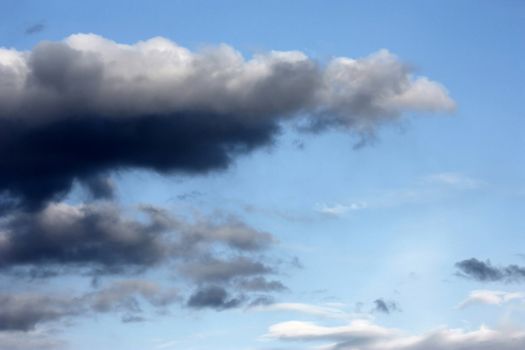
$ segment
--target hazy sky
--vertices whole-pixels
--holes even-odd
[[[525,94],[525,3],[517,0],[483,1],[46,1],[3,0],[0,16],[0,350],[52,349],[201,350],[519,350],[525,348],[525,162],[525,122],[521,105]]]

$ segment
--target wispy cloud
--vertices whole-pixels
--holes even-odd
[[[326,318],[339,319],[350,319],[356,316],[332,305],[317,305],[301,303],[274,303],[274,304],[258,306],[251,309],[257,311],[276,311],[293,312]]]
[[[521,300],[525,300],[525,293],[521,292],[510,292],[487,290],[475,290],[470,293],[468,297],[458,305],[459,310],[469,306],[477,304],[496,305],[501,305],[512,301]]]
[[[519,350],[525,347],[525,331],[492,329],[482,326],[476,330],[453,329],[445,327],[429,332],[418,335],[410,335],[400,330],[381,326],[367,320],[355,320],[345,325],[339,326],[324,326],[309,322],[292,321],[273,324],[263,338],[269,339],[299,342],[325,341],[329,343],[319,348],[326,350],[424,350],[434,349],[461,350]]]

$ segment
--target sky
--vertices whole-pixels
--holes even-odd
[[[485,1],[123,1],[3,0],[0,15],[0,350],[86,350],[91,349],[164,350],[517,350],[525,348],[525,162],[525,122],[521,105],[525,91],[525,2],[517,0]]]

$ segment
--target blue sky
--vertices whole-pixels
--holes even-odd
[[[1,239],[21,230],[38,244],[42,241],[19,221],[50,216],[52,227],[87,213],[99,219],[114,211],[140,226],[149,216],[136,208],[152,207],[170,217],[167,228],[208,236],[209,242],[174,262],[145,265],[141,271],[114,270],[101,272],[112,259],[70,261],[46,255],[41,259],[12,258],[0,239],[2,271],[0,292],[6,306],[10,299],[14,309],[0,316],[0,349],[176,349],[223,350],[316,349],[389,350],[453,349],[516,350],[525,346],[525,228],[522,217],[525,210],[525,170],[522,153],[525,148],[525,123],[521,106],[525,90],[524,38],[525,2],[509,0],[499,1],[96,1],[87,2],[6,0],[0,18],[0,47],[30,56],[28,66],[36,62],[43,42],[63,42],[79,51],[94,40],[89,36],[67,40],[72,34],[91,33],[116,43],[131,45],[160,35],[192,53],[209,52],[207,65],[227,56],[216,48],[222,43],[231,46],[247,60],[276,51],[299,51],[325,75],[328,64],[343,56],[363,63],[363,80],[375,73],[366,66],[381,49],[388,50],[393,67],[401,61],[410,79],[424,75],[434,85],[397,109],[383,108],[379,115],[367,104],[360,115],[357,103],[309,101],[292,110],[293,117],[281,118],[281,112],[267,112],[280,130],[248,151],[234,153],[223,168],[189,171],[172,162],[169,172],[156,165],[136,166],[124,155],[109,167],[99,166],[88,175],[106,175],[115,193],[111,198],[92,198],[85,173],[67,173],[74,186],[61,188],[39,203],[43,209],[25,208],[31,194],[15,180],[0,178],[2,189],[23,203],[2,213]],[[186,88],[169,92],[150,90],[163,109],[163,95],[178,101],[177,92],[196,91],[190,102],[220,109],[217,118],[256,108],[263,110],[274,102],[246,107],[248,97],[232,107],[226,105],[236,96],[221,97],[220,90],[209,96],[189,83]],[[0,118],[54,118],[69,118],[70,100],[49,108],[27,92],[35,117],[18,105],[10,109],[9,91],[0,86]],[[243,256],[272,270],[268,273],[238,272],[229,283],[203,271]],[[191,304],[192,297],[209,287],[226,288],[235,307]],[[126,93],[138,79],[121,88],[126,102],[98,100],[104,113],[143,107]],[[30,318],[31,300],[48,300],[51,308],[19,328],[9,315]],[[228,238],[238,234],[241,239],[265,239],[271,235],[271,245],[260,250],[235,247]],[[285,289],[250,290],[238,287],[259,278],[280,283]],[[51,277],[34,277],[13,273],[18,267],[46,271],[58,268]],[[129,63],[124,53],[104,68],[103,75]],[[314,132],[299,128],[296,120],[326,125]],[[74,75],[69,92],[91,77]],[[282,60],[295,65],[297,57],[290,54],[262,61]],[[358,123],[371,127],[372,135],[359,135]],[[97,108],[86,104],[87,115],[99,117]],[[13,155],[22,159],[27,147],[20,146]],[[52,186],[34,177],[35,186]],[[155,114],[158,107],[146,107],[146,114]],[[0,56],[0,68],[12,69]],[[333,124],[324,120],[336,114]],[[54,154],[43,154],[44,159],[52,159]],[[53,74],[60,75],[59,63]]]

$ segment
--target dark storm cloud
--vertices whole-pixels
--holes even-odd
[[[225,288],[218,286],[213,286],[213,285],[198,289],[191,295],[187,303],[188,306],[192,308],[211,308],[215,309],[220,310],[228,309],[240,306],[244,302],[244,298],[242,296],[234,297],[230,296],[228,292]]]
[[[488,282],[501,281],[509,283],[512,282],[525,282],[525,267],[516,265],[500,266],[493,266],[489,260],[485,261],[482,261],[475,258],[470,258],[456,263],[456,266],[459,270],[458,275],[482,282]]]
[[[375,306],[373,311],[382,313],[389,314],[396,311],[400,311],[400,309],[397,303],[393,301],[385,301],[384,299],[380,298],[374,301]]]
[[[260,54],[248,60],[227,44],[194,53],[166,39],[156,38],[130,45],[122,45],[92,34],[81,34],[68,37],[64,42],[43,42],[27,53],[0,48],[0,186],[5,202],[36,208],[46,201],[58,198],[69,190],[74,179],[88,182],[99,174],[117,169],[144,168],[163,173],[203,173],[227,168],[237,156],[272,143],[283,120],[308,115],[316,129],[332,126],[346,128],[362,134],[369,134],[382,122],[396,119],[406,111],[427,111],[450,110],[455,105],[442,86],[423,77],[417,78],[393,55],[385,51],[360,59],[337,58],[322,66],[302,53],[295,51]],[[91,186],[96,196],[98,186]]]
[[[97,175],[95,176],[88,177],[84,179],[84,183],[87,188],[94,199],[110,199],[114,197],[115,190],[115,186],[113,182],[110,177],[101,175]]]

